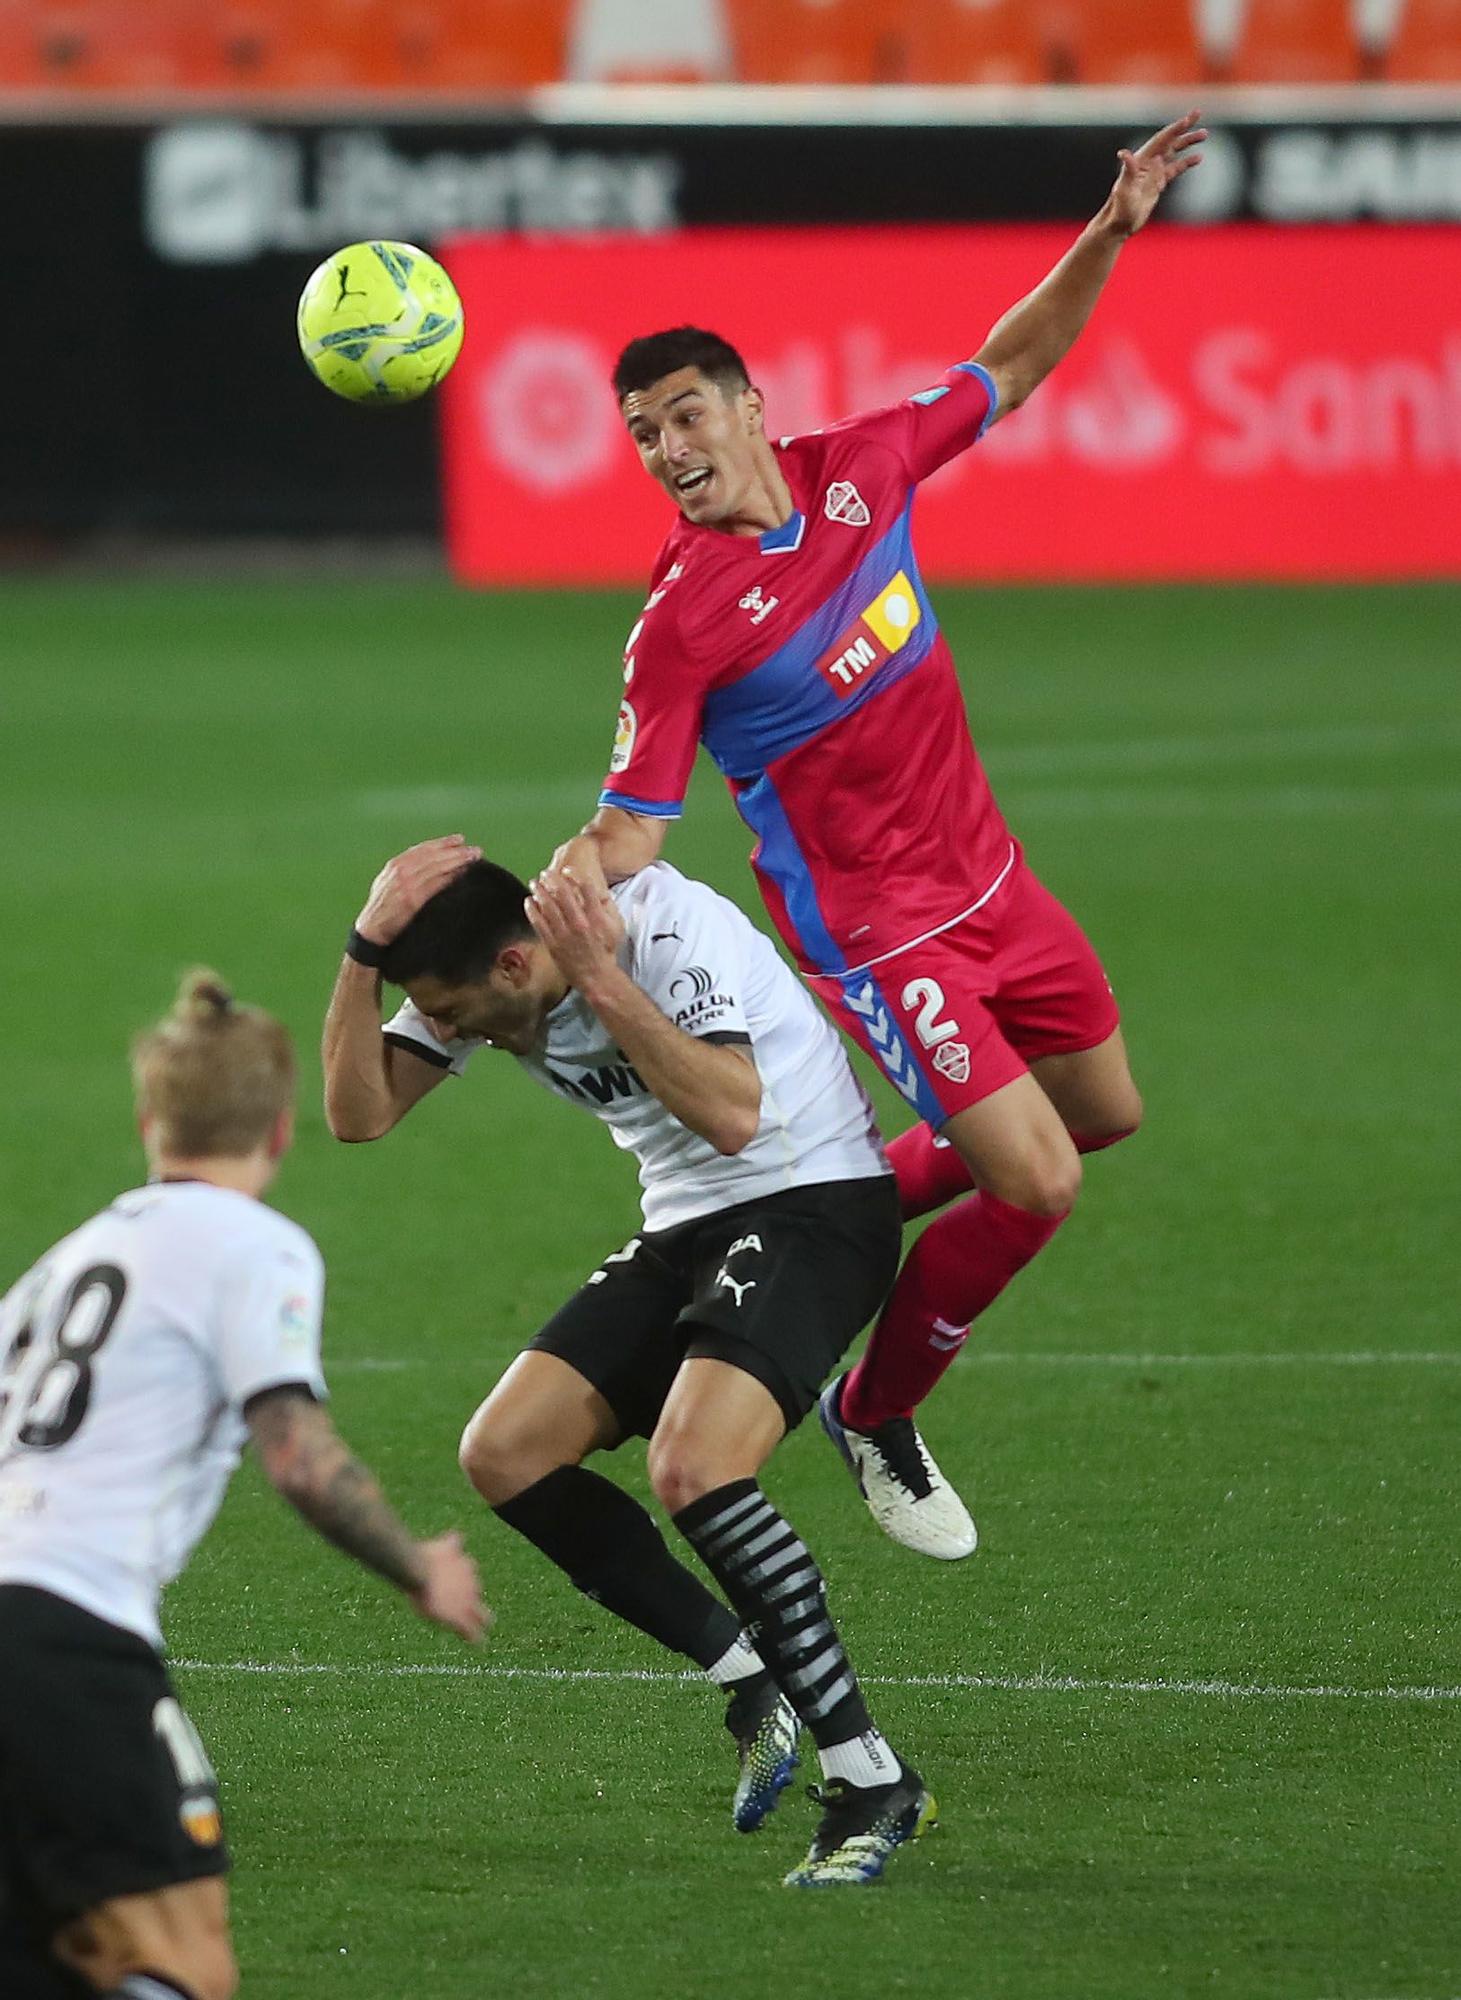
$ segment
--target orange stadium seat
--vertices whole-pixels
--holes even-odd
[[[76,91],[110,90],[144,92],[175,87],[180,80],[177,3],[160,0],[150,8],[125,0],[33,0],[11,11],[18,19],[21,35],[14,37],[16,58],[23,64],[23,80],[30,84]]]
[[[490,92],[519,90],[558,80],[564,72],[569,0],[375,0],[370,59],[371,81],[388,86],[449,92]]]
[[[1011,86],[1044,83],[1069,76],[1071,63],[1069,8],[1037,5],[1034,0],[921,0],[899,12],[905,80],[921,84]]]
[[[1164,0],[1164,4],[1152,4],[1152,0],[1083,0],[1074,13],[1074,65],[1078,81],[1090,84],[1176,86],[1200,81],[1206,71],[1192,0]]]
[[[192,7],[185,39],[186,80],[198,88],[311,93],[348,88],[360,80],[366,0],[314,0],[308,13],[286,0],[219,0],[203,9]]]
[[[1361,52],[1353,21],[1350,0],[1248,0],[1230,70],[1225,79],[1238,83],[1270,84],[1345,83],[1356,81],[1362,72]]]
[[[1461,82],[1461,0],[1408,0],[1382,65],[1385,80],[1404,82]]]
[[[881,0],[726,0],[736,77],[745,83],[852,84],[886,81],[897,75],[888,12]]]

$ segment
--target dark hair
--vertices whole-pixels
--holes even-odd
[[[528,887],[511,872],[486,859],[478,859],[429,899],[385,950],[380,967],[385,979],[399,986],[414,978],[428,975],[455,986],[486,977],[506,943],[534,935],[523,909]]]
[[[618,401],[632,392],[645,390],[668,375],[690,366],[718,385],[724,393],[734,394],[750,386],[750,377],[740,353],[718,334],[693,326],[686,325],[639,337],[629,342],[618,357],[612,379]]]

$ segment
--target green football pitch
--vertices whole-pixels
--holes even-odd
[[[994,783],[1037,868],[1092,932],[1116,984],[1149,1121],[1137,1140],[1091,1160],[1073,1221],[994,1309],[925,1412],[930,1444],[975,1505],[983,1546],[963,1565],[925,1563],[880,1538],[814,1424],[783,1447],[767,1484],[815,1549],[879,1718],[939,1793],[944,1824],[868,1892],[808,1898],[779,1886],[815,1824],[799,1790],[754,1840],[729,1829],[733,1757],[709,1688],[582,1599],[470,1498],[454,1463],[461,1424],[526,1336],[636,1224],[634,1172],[590,1122],[489,1057],[377,1147],[337,1147],[323,1129],[315,1046],[342,939],[377,866],[401,845],[457,828],[524,873],[589,809],[608,748],[633,597],[469,597],[438,583],[20,582],[0,591],[5,1054],[0,1283],[140,1173],[124,1070],[127,1035],[167,1003],[183,966],[207,961],[293,1024],[305,1058],[299,1141],[276,1196],[321,1242],[331,1275],[326,1348],[339,1422],[421,1531],[463,1524],[499,1618],[480,1655],[455,1645],[310,1536],[246,1466],[167,1612],[179,1684],[223,1774],[244,1992],[256,2000],[531,2000],[920,1995],[927,2000],[1454,2000],[1461,1992],[1461,1540],[1456,1233],[1460,590],[937,592]],[[706,768],[668,854],[756,909],[743,831]],[[642,1449],[606,1468],[644,1493]]]

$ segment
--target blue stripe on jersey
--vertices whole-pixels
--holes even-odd
[[[852,573],[788,640],[755,669],[707,696],[701,722],[702,740],[725,776],[743,780],[757,778],[770,764],[913,671],[927,656],[938,634],[937,623],[917,570],[911,547],[911,497],[895,524],[874,544]],[[816,668],[816,662],[859,618],[901,570],[909,577],[920,607],[920,622],[905,646],[849,695],[840,696]]]
[[[649,801],[606,788],[599,794],[598,806],[611,806],[643,816],[672,819],[682,816],[683,810],[682,802]]]
[[[884,993],[875,979],[865,971],[841,979],[844,1004],[853,1014],[861,1018],[878,1061],[884,1073],[925,1122],[936,1131],[948,1118],[931,1086],[926,1069],[903,1034]]]
[[[828,928],[819,905],[811,875],[771,777],[761,775],[755,783],[736,794],[736,808],[760,839],[754,865],[777,884],[796,932],[806,954],[820,970],[840,973],[847,964]]]
[[[989,408],[980,425],[976,438],[981,438],[998,413],[999,407],[998,389],[990,372],[980,364],[971,360],[955,364],[956,370],[973,376],[985,385],[989,399]]]

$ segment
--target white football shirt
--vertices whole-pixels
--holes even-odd
[[[159,1598],[213,1520],[248,1435],[241,1407],[262,1389],[296,1383],[324,1398],[319,1348],[324,1268],[314,1241],[292,1221],[246,1195],[200,1182],[158,1183],[123,1195],[57,1245],[0,1300],[0,1581],[29,1584],[52,1592],[160,1647]]]
[[[676,1119],[650,1092],[601,1023],[575,990],[549,1015],[542,1047],[519,1064],[544,1087],[595,1114],[639,1163],[645,1228],[661,1230],[737,1204],[808,1184],[889,1174],[871,1102],[853,1072],[837,1033],[767,939],[729,899],[658,861],[613,890],[627,933],[619,960],[631,978],[677,1026],[695,1037],[749,1044],[762,1084],[760,1122],[751,1143],[728,1158]],[[383,1028],[390,1039],[459,1075],[485,1042],[468,1036],[443,1044],[409,1000]]]

